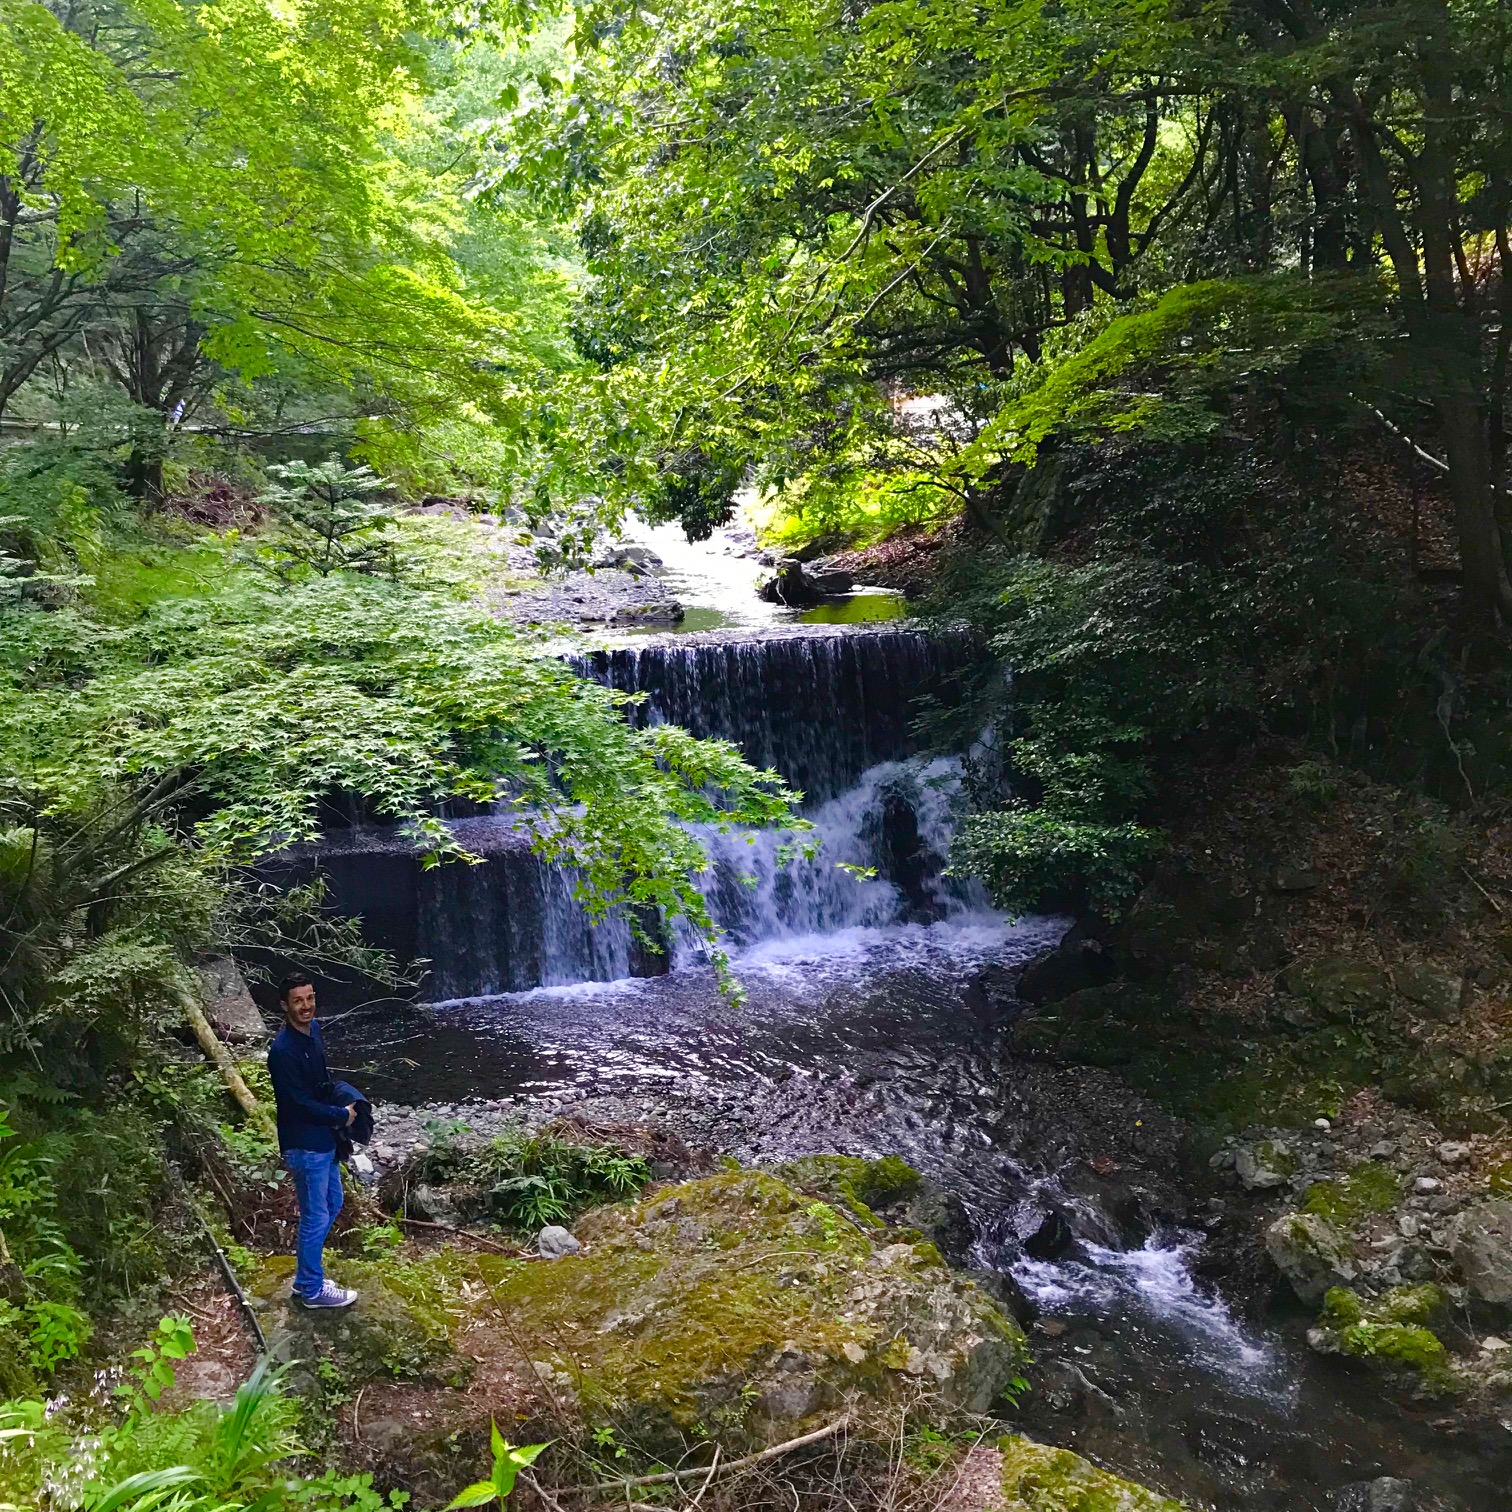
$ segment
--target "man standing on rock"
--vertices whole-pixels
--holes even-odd
[[[358,1294],[325,1278],[321,1259],[325,1239],[344,1202],[338,1156],[337,1131],[347,1129],[357,1117],[357,1105],[332,1100],[338,1095],[328,1072],[321,1030],[315,1017],[316,993],[309,976],[297,972],[283,979],[279,989],[286,1022],[271,1042],[267,1059],[276,1101],[277,1129],[282,1156],[293,1178],[300,1214],[297,1236],[293,1297],[309,1308],[346,1308],[355,1302]]]

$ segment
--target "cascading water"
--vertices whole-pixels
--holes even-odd
[[[917,773],[908,763],[917,701],[936,691],[964,659],[965,639],[936,639],[913,629],[789,627],[764,633],[653,641],[578,658],[579,670],[643,699],[626,711],[638,723],[681,723],[696,734],[731,739],[756,766],[773,766],[806,792],[818,858],[781,867],[777,851],[794,837],[759,835],[752,842],[704,831],[712,864],[699,883],[714,916],[736,944],[875,924],[934,919],[981,901],[942,880],[955,768],[936,761]],[[572,874],[540,864],[511,820],[482,817],[453,821],[454,831],[483,864],[424,869],[403,844],[384,832],[352,831],[296,858],[294,869],[323,871],[336,909],[362,917],[367,938],[404,958],[430,961],[425,996],[437,1001],[660,973],[667,961],[635,940],[622,915],[593,921],[574,895]],[[692,948],[686,930],[673,939],[674,955]]]
[[[737,949],[771,941],[833,936],[843,931],[963,917],[988,907],[979,887],[943,876],[959,782],[959,763],[940,758],[930,762],[889,762],[873,767],[851,790],[811,811],[812,830],[800,832],[726,832],[698,827],[710,863],[696,882],[715,922]],[[392,850],[377,854],[361,847],[326,850],[321,861],[344,906],[364,913],[371,938],[432,962],[425,995],[438,1003],[522,990],[658,974],[669,963],[652,959],[617,909],[595,921],[575,895],[571,872],[540,865],[519,833],[503,821],[482,818],[455,822],[457,837],[484,858],[481,865],[423,870]],[[373,911],[361,909],[360,885],[381,856],[390,921],[412,912],[414,926],[399,936],[378,931]],[[670,941],[674,969],[702,960],[705,942],[683,925]],[[410,902],[395,908],[396,880]]]
[[[959,763],[938,758],[926,764],[889,762],[868,769],[855,787],[809,814],[814,829],[798,834],[766,832],[748,836],[700,831],[710,864],[698,884],[715,921],[737,948],[784,939],[836,935],[842,931],[911,922],[932,922],[986,909],[988,903],[979,885],[959,882],[944,875],[959,787]],[[805,842],[815,848],[811,857],[785,858],[784,853]]]
[[[935,692],[965,661],[972,645],[965,635],[934,636],[915,629],[894,627],[822,631],[812,626],[773,627],[757,637],[748,634],[669,637],[574,657],[581,674],[645,699],[628,713],[637,724],[676,723],[697,736],[732,740],[755,767],[776,769],[811,801],[823,801],[843,793],[870,767],[912,753],[918,700]]]

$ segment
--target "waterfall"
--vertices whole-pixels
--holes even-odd
[[[954,761],[910,762],[915,701],[934,690],[964,661],[966,642],[910,630],[797,627],[786,631],[659,640],[576,658],[579,670],[624,691],[647,695],[628,714],[639,723],[678,722],[697,735],[730,739],[758,766],[773,766],[804,791],[811,832],[747,836],[700,830],[710,863],[696,882],[714,919],[734,946],[896,923],[929,923],[980,905],[981,900],[942,876],[959,773]],[[285,859],[285,880],[323,871],[334,908],[362,917],[365,937],[404,958],[430,961],[423,996],[440,1001],[657,973],[695,958],[702,946],[686,928],[676,930],[661,954],[637,940],[620,910],[594,922],[575,896],[572,871],[543,865],[510,820],[483,816],[450,821],[459,840],[481,860],[426,870],[402,840],[381,831],[354,829]],[[817,856],[783,864],[783,849],[817,840]]]
[[[697,882],[714,919],[735,946],[900,923],[930,923],[986,907],[980,887],[943,876],[959,787],[960,763],[949,758],[924,763],[888,762],[869,768],[854,787],[808,814],[814,829],[802,834],[763,832],[749,837],[701,831],[710,864]],[[781,852],[805,841],[818,843],[814,857],[783,860]],[[683,935],[684,951],[692,943]]]
[[[965,662],[969,644],[963,635],[936,637],[914,629],[793,626],[748,633],[658,638],[639,645],[598,651],[572,658],[579,672],[624,692],[645,695],[628,713],[637,724],[676,723],[697,736],[730,739],[757,768],[775,768],[812,803],[844,793],[870,767],[908,755],[916,748],[911,731],[919,699],[934,692]]]

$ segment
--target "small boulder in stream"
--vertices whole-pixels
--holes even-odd
[[[1374,1480],[1355,1482],[1340,1488],[1334,1495],[1334,1512],[1415,1512],[1418,1502],[1411,1482],[1393,1477],[1380,1477]]]
[[[757,597],[764,601],[789,607],[809,607],[817,603],[823,595],[810,581],[801,563],[791,558],[780,558],[774,562],[771,574],[761,579],[757,586]]]
[[[807,567],[796,558],[785,557],[774,560],[772,573],[758,584],[757,596],[765,601],[795,608],[811,607],[826,597],[848,594],[855,585],[849,572],[817,566]]]

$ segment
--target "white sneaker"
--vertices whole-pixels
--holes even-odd
[[[311,1299],[301,1296],[297,1299],[307,1308],[341,1309],[350,1306],[357,1300],[358,1294],[355,1290],[342,1287],[327,1279],[319,1293]]]

